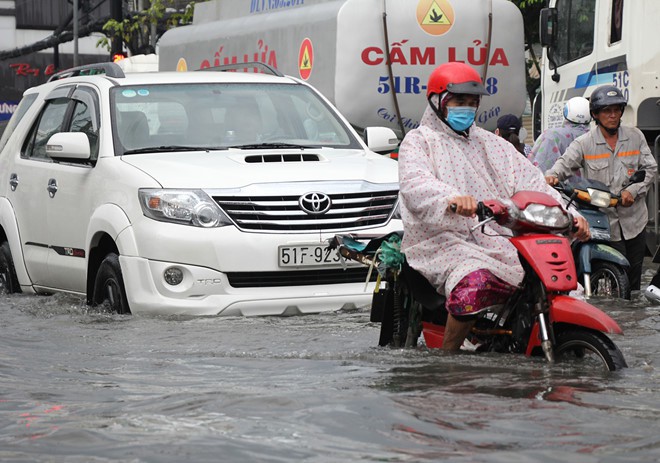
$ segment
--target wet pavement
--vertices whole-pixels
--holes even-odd
[[[660,309],[636,293],[631,303],[605,299],[598,304],[623,326],[625,336],[614,337],[630,367],[615,373],[585,372],[569,365],[549,366],[542,360],[502,354],[446,354],[421,347],[410,351],[377,347],[378,325],[370,323],[367,310],[285,318],[170,318],[110,315],[89,310],[80,299],[62,295],[45,297],[18,295],[0,298],[0,460],[4,462],[215,462],[219,461],[314,462],[386,461],[391,462],[449,461],[472,462],[635,462],[660,460],[660,435],[656,417],[660,416]],[[648,268],[643,277],[647,283],[654,271]]]

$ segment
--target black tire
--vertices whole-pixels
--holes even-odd
[[[0,246],[0,294],[7,294],[20,293],[21,291],[14,265],[8,242],[4,241]]]
[[[379,341],[380,346],[389,346],[397,348],[408,348],[417,346],[422,324],[421,315],[422,308],[419,304],[415,302],[402,285],[400,280],[395,283],[392,281],[388,281],[388,290],[382,302],[383,308]]]
[[[401,293],[401,289],[398,284],[390,283],[387,291],[381,324],[379,343],[380,346],[389,346],[397,348],[405,347],[408,335],[408,313],[403,304],[404,300]]]
[[[629,280],[626,272],[622,267],[613,263],[604,261],[597,261],[592,264],[591,282],[592,292],[593,296],[601,296],[625,299],[630,300],[631,296],[631,292]]]
[[[577,361],[584,362],[585,365],[590,364],[611,371],[619,370],[627,367],[626,361],[618,348],[607,336],[602,333],[574,328],[559,332],[556,336],[555,356],[556,362],[571,361]]]
[[[401,290],[396,283],[395,285],[393,307],[392,330],[393,342],[393,346],[397,348],[404,347],[405,348],[408,334],[408,314],[407,307],[404,306],[405,299]]]
[[[120,314],[129,314],[131,313],[127,299],[118,254],[111,253],[104,258],[99,267],[95,280],[92,299],[92,306],[104,305],[108,307],[111,311]]]

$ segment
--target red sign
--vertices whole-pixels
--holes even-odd
[[[303,80],[307,80],[310,76],[312,71],[314,59],[312,42],[309,38],[305,38],[302,43],[300,47],[298,60],[299,64],[299,75]]]
[[[16,76],[39,76],[41,71],[39,68],[32,67],[31,63],[14,63],[9,65],[15,72]],[[55,73],[54,65],[50,64],[43,69],[43,75],[49,76]]]

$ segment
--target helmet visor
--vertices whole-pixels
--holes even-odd
[[[457,94],[487,95],[489,95],[488,91],[485,88],[482,83],[473,81],[472,82],[458,83],[451,83],[447,84],[447,91]]]

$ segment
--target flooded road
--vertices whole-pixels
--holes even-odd
[[[369,322],[367,310],[290,318],[207,318],[185,319],[109,315],[87,310],[80,299],[64,296],[43,297],[20,295],[0,298],[0,462],[235,462],[343,462],[366,461],[409,462],[438,461],[477,462],[635,462],[660,460],[660,306],[652,306],[638,293],[631,302],[605,301],[600,305],[622,325],[626,336],[615,338],[630,367],[622,372],[589,374],[568,367],[548,366],[543,360],[511,355],[460,354],[450,355],[424,349],[398,350],[377,347],[378,326]],[[644,285],[649,281],[653,271],[646,271]]]

